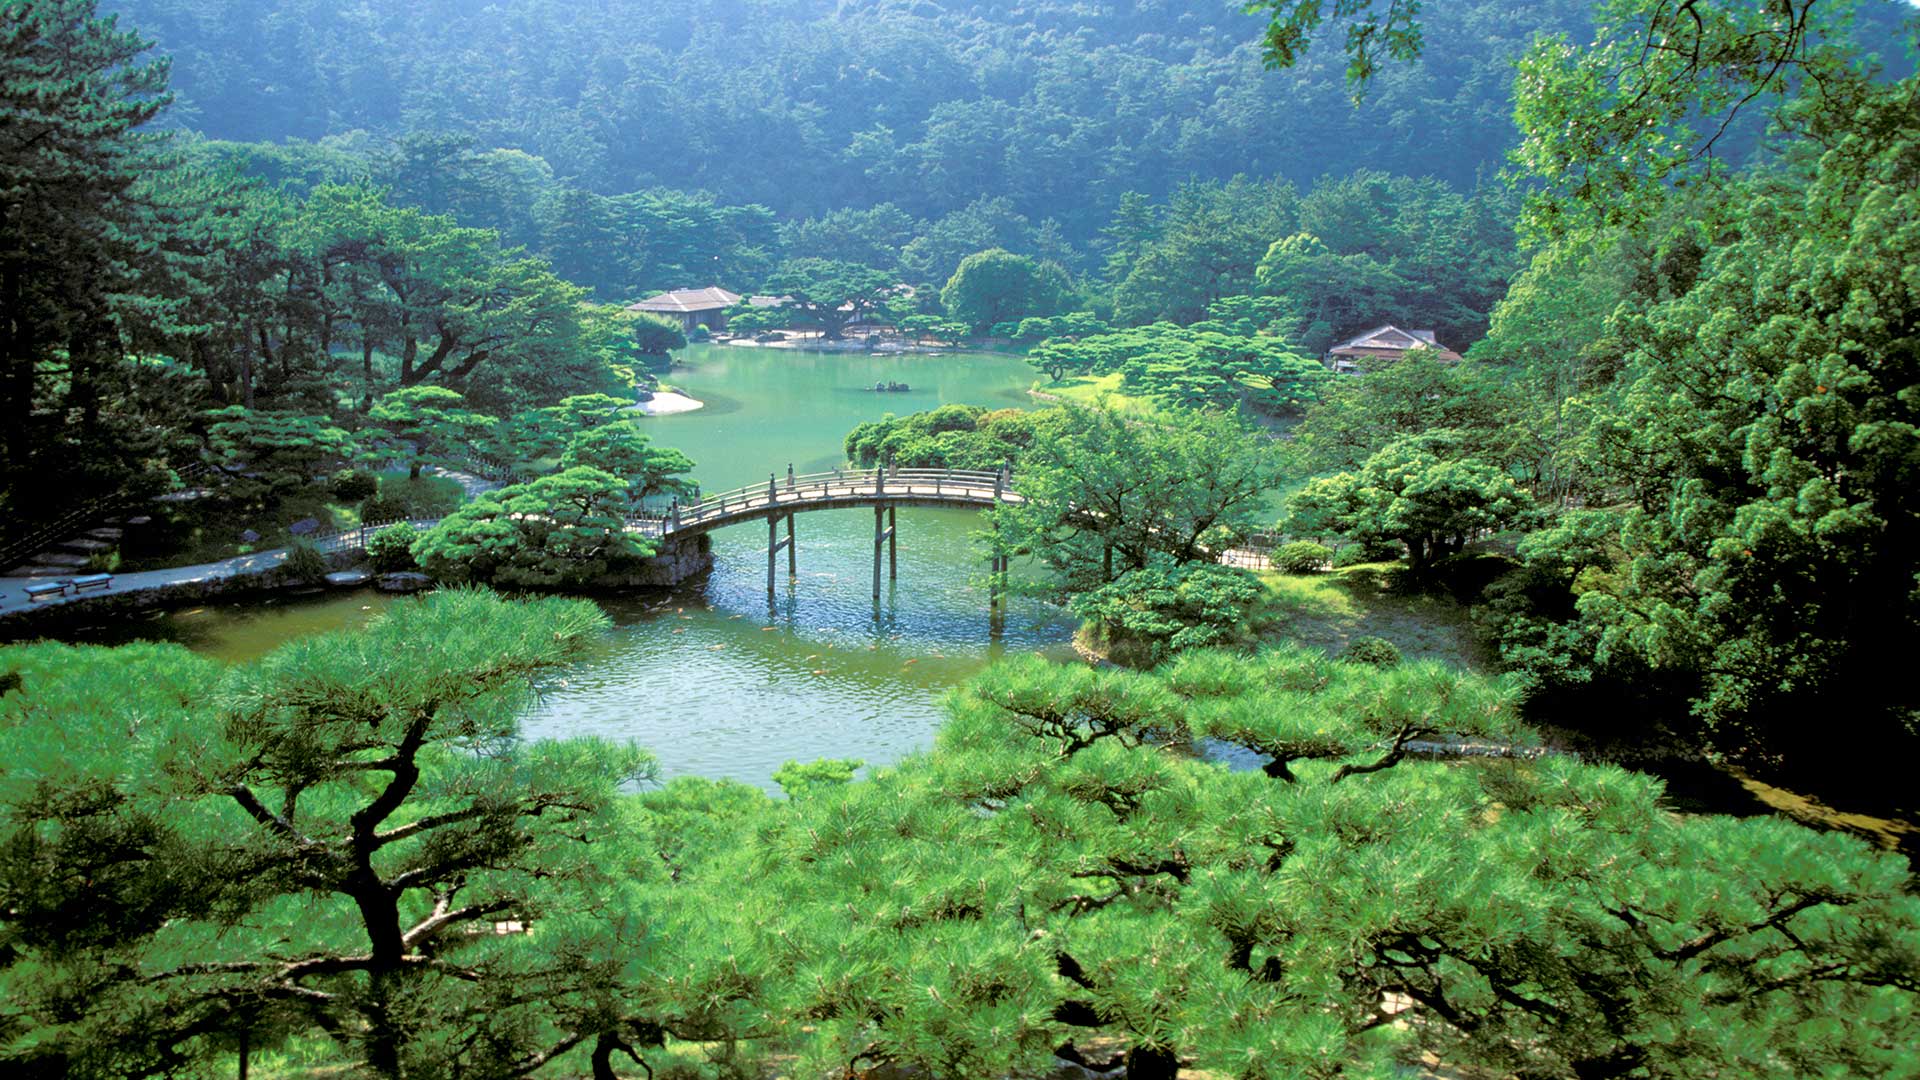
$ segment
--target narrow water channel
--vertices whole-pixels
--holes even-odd
[[[998,623],[989,619],[977,514],[956,510],[913,509],[899,513],[899,575],[876,604],[871,596],[872,514],[865,510],[818,512],[797,517],[799,573],[789,582],[782,559],[778,589],[770,605],[765,588],[765,528],[756,522],[715,533],[715,572],[674,592],[600,598],[617,627],[586,661],[546,681],[542,699],[524,720],[529,737],[589,735],[636,741],[660,756],[662,775],[697,775],[766,785],[784,760],[842,757],[884,764],[929,744],[941,718],[940,697],[1003,653],[1025,651],[1065,657],[1073,624],[1052,608],[1016,600]],[[702,410],[643,421],[656,442],[688,452],[707,491],[763,481],[770,472],[828,470],[842,463],[846,431],[862,421],[954,403],[1029,408],[1033,370],[1020,358],[980,353],[879,357],[693,345],[670,381],[707,405]],[[228,660],[248,660],[297,635],[364,624],[391,601],[369,592],[180,612],[92,635],[96,640],[168,639]],[[906,392],[874,392],[874,383],[907,383]]]

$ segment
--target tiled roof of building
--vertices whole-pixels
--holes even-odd
[[[678,314],[695,313],[723,309],[739,303],[741,296],[716,286],[702,289],[681,289],[662,293],[629,306],[626,310],[659,313]]]
[[[1333,346],[1329,351],[1329,356],[1375,356],[1398,357],[1415,348],[1426,348],[1435,351],[1441,359],[1456,361],[1463,359],[1459,354],[1440,345],[1432,330],[1407,331],[1391,325],[1382,325]]]

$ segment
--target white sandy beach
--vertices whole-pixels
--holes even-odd
[[[705,403],[675,391],[661,391],[655,393],[652,399],[634,406],[635,410],[649,416],[657,416],[688,412],[703,408]]]

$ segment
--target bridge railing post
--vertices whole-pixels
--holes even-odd
[[[669,516],[673,530],[676,531],[680,528],[680,508],[677,496],[671,500],[670,505]]]
[[[796,485],[794,464],[789,463],[787,467],[787,487],[789,491],[793,491]]]
[[[770,505],[777,500],[776,474],[770,472],[767,490],[768,500]]]
[[[877,467],[875,473],[875,490],[876,494],[884,494],[885,489],[886,473],[887,466],[885,462],[881,462]]]

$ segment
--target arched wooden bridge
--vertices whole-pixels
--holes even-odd
[[[839,470],[796,476],[790,465],[784,477],[771,473],[768,481],[682,503],[676,500],[663,512],[644,513],[632,520],[632,529],[665,540],[695,537],[719,528],[765,519],[769,527],[767,586],[770,595],[775,589],[778,554],[786,550],[789,577],[797,572],[794,515],[807,511],[870,507],[875,510],[873,596],[880,597],[883,553],[889,577],[897,577],[897,509],[903,506],[986,508],[1024,501],[1012,487],[1010,470],[896,469]],[[994,556],[991,569],[996,583],[1007,570],[1006,556]],[[786,536],[778,535],[784,521]]]

